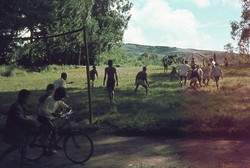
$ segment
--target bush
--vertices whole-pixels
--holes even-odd
[[[3,65],[1,66],[0,67],[0,75],[6,77],[13,76],[22,75],[26,75],[27,73],[28,72],[24,69],[23,68],[12,65],[12,66]]]
[[[52,72],[65,71],[71,69],[75,69],[79,68],[79,66],[73,65],[62,66],[56,65],[47,65],[49,66],[44,66],[41,70],[41,72]]]

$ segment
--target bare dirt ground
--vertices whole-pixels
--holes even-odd
[[[25,166],[25,168],[105,168],[185,168],[250,168],[250,143],[246,140],[209,139],[187,138],[174,139],[166,136],[132,136],[128,137],[124,136],[117,136],[101,132],[97,132],[91,135],[94,142],[94,153],[91,159],[83,165],[74,164],[67,159],[62,151],[59,151],[56,155],[44,157],[30,165]],[[4,160],[4,165],[1,165],[1,168],[17,168],[19,155],[17,151],[15,151]],[[0,141],[0,152],[2,152],[7,146],[4,142]]]

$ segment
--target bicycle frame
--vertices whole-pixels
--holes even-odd
[[[69,114],[66,114],[64,118],[62,115],[62,119],[64,119],[63,123],[59,125],[54,122],[57,132],[56,130],[56,135],[58,135],[59,136],[55,136],[51,139],[52,141],[51,146],[47,146],[53,148],[55,145],[63,139],[63,150],[67,158],[74,163],[82,164],[90,159],[93,153],[93,142],[90,137],[83,132],[78,130],[73,129],[70,123],[70,119],[68,118]],[[27,134],[27,150],[24,157],[30,161],[36,161],[42,157],[44,156],[44,152],[47,147],[43,145],[40,138],[44,136],[42,132],[45,125],[46,124],[42,124],[35,130],[34,131]],[[4,153],[0,155],[0,163],[6,155],[7,155],[16,149],[17,149],[17,146],[13,146],[4,151]],[[65,131],[63,130],[66,126],[67,127]]]
[[[73,131],[68,118],[61,117],[65,119],[65,120],[58,128],[54,121],[53,122],[56,127],[56,131],[57,129],[56,133],[57,137],[56,135],[56,139],[52,139],[56,144],[60,142],[63,138],[69,135],[74,132],[75,131]],[[37,137],[38,138],[40,134],[39,134],[42,129],[42,128],[46,125],[42,124],[36,133],[35,139],[32,141],[37,141]],[[36,147],[43,147],[42,144],[32,143],[31,146]],[[68,128],[66,133],[62,133],[64,132],[62,131],[65,126],[66,128],[66,124]],[[60,134],[61,132],[61,136]]]
[[[57,127],[55,123],[54,123],[57,129],[57,132],[56,133],[59,137],[56,138],[55,141],[57,143],[61,141],[64,137],[72,133],[73,131],[68,118],[65,118],[65,120],[63,124],[58,127]],[[67,125],[68,129],[67,128],[66,134],[62,132],[63,128]],[[62,133],[62,135],[59,134]]]

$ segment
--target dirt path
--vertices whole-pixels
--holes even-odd
[[[85,167],[88,168],[171,168],[182,168],[186,167],[193,168],[250,168],[250,142],[243,140],[234,141],[236,140],[208,139],[171,139],[167,137],[149,137],[151,136],[143,137],[127,137],[110,135],[110,134],[97,133],[90,136],[93,138],[95,146],[93,157],[88,162],[83,165],[72,164],[64,155],[63,151],[59,151],[58,155],[44,157],[33,164],[25,167],[28,168],[81,168]],[[13,163],[14,166],[10,166],[2,165],[1,168],[15,168],[16,166],[18,153],[15,152],[7,158],[7,163]],[[8,146],[2,142],[0,142],[0,153]]]

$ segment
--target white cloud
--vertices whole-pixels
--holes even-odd
[[[242,7],[241,6],[241,0],[218,0],[224,5],[228,5],[238,8]]]
[[[210,6],[211,2],[210,4],[210,0],[193,0],[193,3],[199,7],[203,8],[206,7]]]
[[[235,8],[241,8],[241,0],[186,0],[189,1],[195,5],[200,8],[204,8],[209,7],[213,5],[218,5],[218,4],[222,6],[231,6]]]
[[[195,17],[190,11],[183,9],[172,9],[166,1],[162,0],[152,0],[147,2],[144,6],[139,9],[135,8],[132,9],[132,17],[130,21],[128,29],[125,33],[124,42],[127,43],[133,43],[149,45],[168,46],[186,48],[199,48],[201,49],[208,45],[212,38],[207,34],[200,31],[199,27],[200,27],[199,23]]]
[[[143,44],[147,44],[147,42],[144,37],[143,33],[140,28],[132,27],[130,28],[125,32],[124,39],[123,39],[125,43],[132,43]]]

